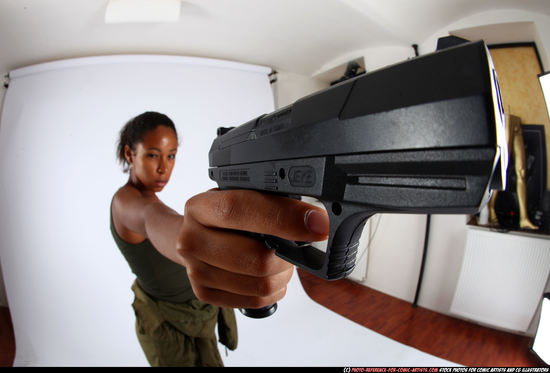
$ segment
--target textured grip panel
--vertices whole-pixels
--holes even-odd
[[[356,256],[358,249],[359,243],[357,240],[356,242],[352,242],[348,245],[336,246],[332,246],[329,258],[327,270],[327,279],[334,280],[343,278],[349,275],[354,270]]]

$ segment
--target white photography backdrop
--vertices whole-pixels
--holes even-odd
[[[115,147],[119,131],[128,119],[146,110],[162,111],[175,121],[180,135],[180,150],[171,182],[159,197],[181,213],[186,200],[193,195],[215,186],[208,178],[208,150],[219,126],[238,125],[274,109],[267,68],[205,59],[162,56],[108,56],[54,62],[11,71],[11,81],[5,100],[0,130],[0,255],[16,340],[15,366],[131,366],[148,365],[135,337],[131,287],[134,277],[112,240],[109,229],[109,208],[112,195],[127,179],[115,161]],[[238,314],[239,347],[227,357],[221,352],[227,366],[352,365],[375,365],[442,366],[450,363],[388,339],[333,313],[308,298],[295,275],[275,315],[265,320],[250,319]]]
[[[0,252],[9,304],[13,320],[17,346],[15,365],[127,365],[146,364],[135,336],[130,286],[134,277],[112,239],[109,229],[109,207],[112,195],[128,179],[115,160],[115,149],[120,129],[131,117],[148,110],[166,113],[176,124],[180,138],[180,148],[172,180],[159,197],[182,214],[185,202],[190,196],[215,186],[208,177],[208,150],[219,126],[238,125],[256,116],[274,110],[267,68],[213,60],[168,56],[106,56],[53,62],[10,72],[11,82],[6,95],[0,130],[0,207],[3,216],[0,225]]]

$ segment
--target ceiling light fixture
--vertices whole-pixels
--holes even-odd
[[[177,22],[179,21],[181,5],[181,0],[109,0],[106,8],[105,17],[105,23],[109,24],[116,23],[154,23]]]

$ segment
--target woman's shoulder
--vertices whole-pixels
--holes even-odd
[[[131,185],[127,184],[118,189],[115,193],[112,200],[111,211],[112,221],[119,237],[125,241],[133,244],[142,242],[146,237],[136,232],[132,227],[140,225],[136,218],[141,215],[139,212],[145,204],[146,199],[139,190]]]
[[[152,203],[157,203],[160,201],[154,193],[143,192],[133,185],[129,183],[116,190],[112,200],[112,211],[114,215],[118,215],[120,217],[128,214],[133,215],[140,211],[148,205]]]
[[[113,198],[113,202],[120,202],[126,199],[131,198],[140,198],[141,194],[138,189],[133,186],[129,184],[125,184],[117,190],[114,194]]]
[[[131,202],[145,202],[154,200],[158,200],[155,194],[151,193],[145,193],[141,191],[136,187],[132,184],[128,183],[118,189],[115,193],[113,197],[113,203],[120,204]]]
[[[113,196],[111,204],[111,212],[115,221],[119,221],[122,216],[127,215],[123,213],[127,209],[140,204],[142,199],[141,193],[136,188],[132,186],[127,184],[118,189]]]

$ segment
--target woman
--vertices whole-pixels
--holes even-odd
[[[146,112],[129,121],[122,129],[118,146],[118,159],[129,173],[129,181],[114,194],[111,207],[111,229],[115,240],[137,278],[132,288],[135,294],[136,332],[150,365],[222,365],[215,338],[214,327],[217,322],[221,342],[233,350],[236,346],[235,318],[231,308],[260,308],[280,300],[284,295],[293,271],[292,265],[279,258],[260,241],[238,234],[236,230],[247,231],[273,235],[296,241],[315,241],[327,239],[329,225],[328,217],[322,209],[291,199],[267,195],[251,191],[227,191],[211,190],[193,197],[185,205],[185,215],[181,215],[161,202],[155,194],[163,190],[170,178],[175,162],[178,145],[177,133],[173,122],[165,114]]]

